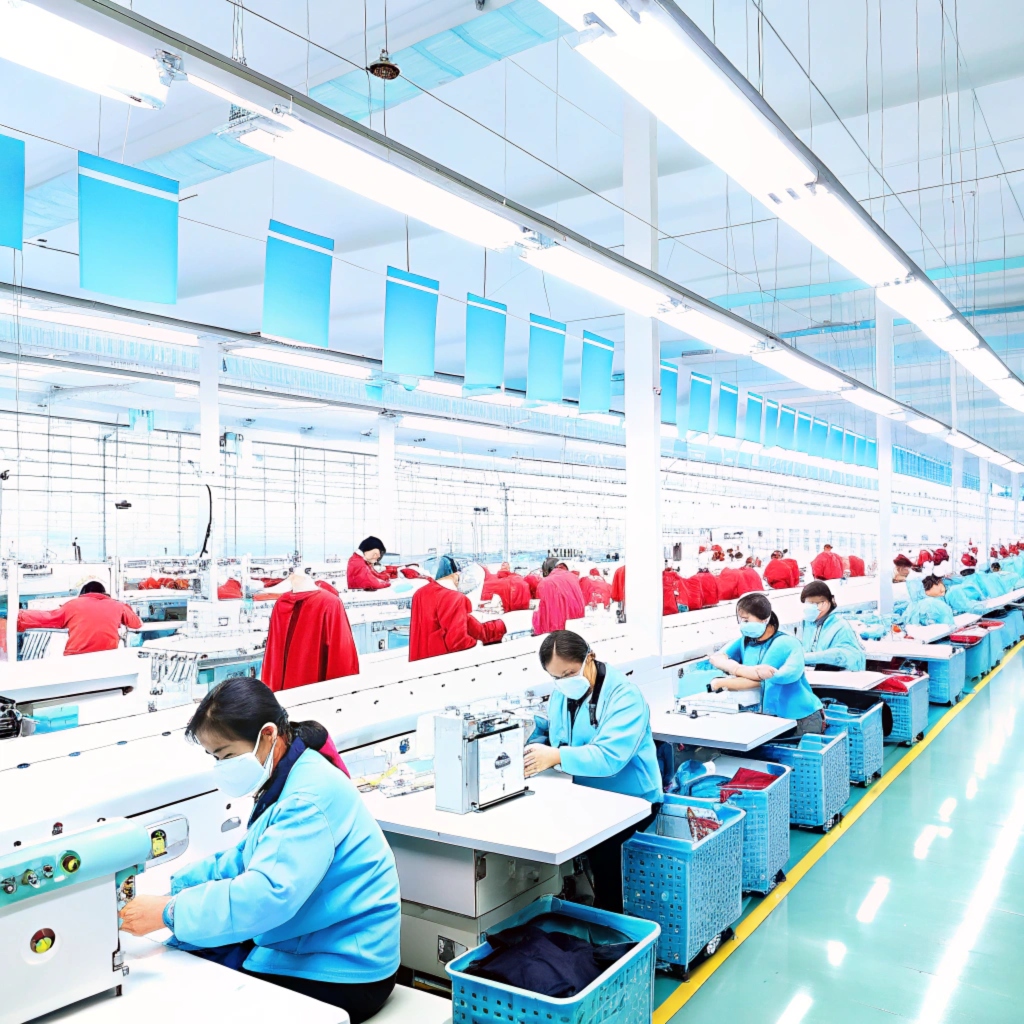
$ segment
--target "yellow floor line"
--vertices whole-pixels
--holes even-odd
[[[995,668],[979,682],[975,690],[949,709],[908,753],[883,775],[854,806],[842,821],[820,839],[788,873],[786,880],[765,897],[751,913],[736,925],[734,939],[724,943],[716,954],[706,960],[693,970],[688,981],[682,982],[654,1012],[651,1024],[666,1024],[693,996],[710,977],[769,916],[808,872],[900,775],[974,698],[1024,646],[1024,639],[1009,651]]]

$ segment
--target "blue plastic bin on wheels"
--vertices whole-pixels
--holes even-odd
[[[923,666],[929,677],[928,696],[929,703],[951,705],[959,701],[966,682],[967,656],[965,649],[948,641],[939,641],[931,646],[948,648],[952,647],[951,656],[947,659],[935,659],[921,660],[917,664]],[[916,671],[916,665],[912,663],[906,667]]]
[[[865,709],[850,708],[834,700],[828,699],[823,701],[826,719],[830,726],[847,730],[849,739],[849,781],[866,787],[876,776],[881,776],[883,763],[883,730],[882,719],[883,703],[880,699],[871,708]]]
[[[623,845],[623,893],[625,913],[657,923],[661,929],[657,950],[658,965],[683,972],[703,953],[712,954],[742,911],[743,809],[712,799],[667,795],[657,818],[644,832],[638,832]],[[699,840],[693,838],[686,809],[691,808],[698,817],[716,817],[720,826]]]
[[[929,678],[924,676],[914,678],[904,675],[897,674],[892,677],[906,686],[906,693],[873,690],[891,709],[893,720],[893,729],[884,741],[891,744],[913,745],[922,737],[928,722],[929,690]]]

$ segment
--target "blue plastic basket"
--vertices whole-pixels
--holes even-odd
[[[659,965],[686,969],[706,946],[738,920],[742,912],[743,809],[711,799],[666,795],[657,819],[643,832],[638,832],[623,845],[623,894],[625,912],[661,925],[656,955]],[[692,840],[685,810],[689,807],[712,810],[722,824],[718,829],[699,841]]]
[[[944,660],[931,660],[921,661],[929,675],[929,703],[952,705],[958,700],[966,682],[967,655],[963,648],[954,646],[951,658]],[[941,642],[945,648],[951,646],[949,642]]]
[[[563,901],[553,896],[544,896],[489,931],[494,933],[523,924],[543,915],[555,913],[584,923],[611,927],[638,944],[583,991],[569,998],[553,998],[464,973],[467,966],[491,952],[491,945],[485,942],[445,965],[452,984],[453,1024],[528,1024],[649,1024],[653,1013],[653,993],[656,945],[660,930],[656,923]]]
[[[1024,616],[1020,609],[1012,607],[986,614],[985,619],[998,619],[1004,623],[1004,628],[1002,632],[1002,645],[1004,649],[1008,649],[1016,644],[1024,635]]]
[[[884,739],[886,743],[912,745],[918,741],[927,726],[929,697],[929,679],[923,676],[907,684],[907,694],[893,693],[879,690],[874,692],[891,708],[893,719],[893,728],[889,736]]]
[[[686,791],[689,795],[720,799],[718,791],[730,781],[737,770],[742,767],[778,776],[778,781],[761,790],[743,790],[729,794],[727,802],[743,809],[747,813],[743,825],[743,851],[742,888],[744,893],[751,892],[765,894],[773,889],[790,856],[790,777],[792,769],[786,765],[737,758],[715,757],[716,775],[692,783]]]
[[[986,672],[991,671],[1002,659],[1008,631],[1005,624],[1001,623],[1000,625],[986,629],[986,634],[988,660]]]
[[[829,830],[849,798],[850,788],[849,765],[849,744],[846,730],[827,725],[825,735],[805,734],[798,741],[769,743],[758,749],[754,756],[766,760],[786,764],[793,769],[790,787],[790,820],[793,825]]]
[[[847,730],[849,742],[849,777],[851,782],[867,785],[874,776],[881,774],[883,763],[883,732],[882,717],[883,703],[879,701],[869,709],[853,709],[834,701],[826,701],[825,705],[826,719],[830,726]]]

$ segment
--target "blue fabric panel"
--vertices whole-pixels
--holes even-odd
[[[176,303],[178,248],[178,182],[151,173],[79,152],[79,180],[78,184],[80,285],[83,289],[123,298],[170,304]],[[94,171],[118,180],[121,184],[90,177],[81,171]]]
[[[829,425],[828,430],[828,436],[826,446],[826,457],[837,462],[841,462],[843,458],[843,451],[844,433],[843,429],[833,425]]]
[[[743,440],[757,443],[761,443],[761,423],[763,404],[763,398],[755,393],[748,392],[747,396]]]
[[[778,444],[779,419],[779,407],[777,402],[768,399],[765,404],[764,438],[763,443],[765,448],[772,448]]]
[[[500,389],[503,383],[506,328],[506,305],[468,292],[466,318],[466,348],[464,378],[464,388],[470,391]]]
[[[811,425],[812,419],[810,415],[806,413],[798,413],[796,417],[796,451],[807,454],[811,454]]]
[[[612,368],[614,352],[614,343],[588,331],[584,331],[583,341],[579,401],[579,413],[606,413],[610,411]]]
[[[678,368],[672,363],[660,362],[661,411],[661,422],[665,424],[676,425],[677,421],[678,386]]]
[[[696,373],[691,373],[690,391],[687,426],[688,430],[700,433],[709,433],[712,387],[711,377]]]
[[[384,336],[383,373],[392,375],[426,377],[434,374],[436,328],[439,282],[388,266],[386,290]]]
[[[719,389],[719,400],[717,430],[717,435],[725,437],[735,437],[736,433],[738,402],[738,388],[734,385],[727,383],[721,383]]]
[[[263,302],[262,334],[326,348],[329,343],[331,280],[333,257],[323,249],[334,250],[333,240],[271,220],[270,231],[321,247],[316,250],[274,237],[267,237]]]
[[[0,134],[0,246],[22,250],[23,236],[25,193],[25,143],[21,140]]]
[[[784,406],[780,406],[778,434],[778,446],[788,451],[796,450],[795,428],[796,416],[795,410]]]
[[[531,313],[526,396],[529,401],[544,402],[561,402],[563,398],[563,376],[564,368],[565,324]]]
[[[855,454],[856,434],[850,430],[845,432],[843,447],[843,462],[850,465],[855,464]]]
[[[825,457],[826,451],[829,425],[826,421],[815,418],[812,422],[810,444],[810,454],[817,457]]]
[[[857,435],[855,442],[855,464],[862,467],[867,465],[867,438]]]
[[[867,439],[866,444],[866,464],[869,468],[878,469],[877,452],[877,441],[874,439]]]

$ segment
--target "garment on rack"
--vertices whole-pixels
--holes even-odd
[[[849,555],[850,573],[851,577],[865,577],[865,563],[863,558],[855,555]]]
[[[748,566],[738,570],[741,578],[740,588],[738,596],[742,596],[747,593],[758,592],[762,591],[763,587],[761,577],[756,569]]]
[[[105,593],[92,592],[69,600],[56,610],[50,611],[23,610],[18,612],[17,627],[19,631],[36,628],[68,629],[68,639],[64,651],[64,656],[113,650],[119,646],[119,628],[122,624],[130,629],[141,629],[142,623],[137,614],[127,605],[115,600]]]
[[[378,571],[368,563],[361,552],[357,551],[351,555],[347,565],[347,585],[349,590],[377,590],[390,586],[390,573]]]
[[[278,597],[271,615],[261,675],[262,680],[271,690],[278,691],[359,673],[358,655],[346,612],[340,599],[325,589],[318,587],[314,590],[284,593]]]
[[[772,558],[764,568],[764,582],[772,589],[786,589],[792,587],[791,576],[791,568],[783,558]]]
[[[487,935],[492,951],[466,968],[466,973],[553,998],[568,998],[577,994],[591,984],[605,971],[634,948],[635,943],[626,941],[600,944],[567,932],[545,930],[532,922]]]
[[[622,603],[625,599],[625,579],[626,565],[620,565],[615,571],[613,575],[612,586],[612,593],[611,598],[613,602]]]
[[[563,569],[554,569],[548,576],[542,579],[538,587],[539,606],[533,616],[532,622],[534,635],[539,635],[553,631],[565,629],[567,620],[583,618],[585,614],[583,595],[578,578]]]
[[[413,595],[410,623],[409,662],[472,648],[480,641],[485,645],[501,642],[507,629],[501,618],[482,622],[472,615],[472,603],[466,595],[431,580]]]
[[[683,577],[683,582],[686,598],[686,603],[690,611],[701,610],[704,606],[704,599],[700,581],[697,576]]]
[[[662,576],[663,598],[663,616],[676,615],[682,610],[681,606],[687,610],[689,609],[686,594],[686,588],[682,577],[671,569],[665,569]]]
[[[832,551],[821,551],[811,562],[812,577],[819,580],[828,580],[841,579],[843,575],[842,559]]]

